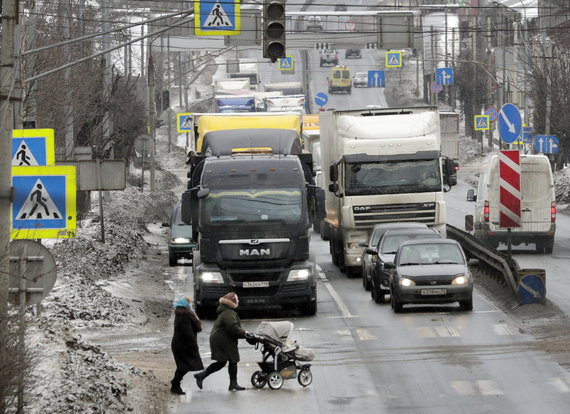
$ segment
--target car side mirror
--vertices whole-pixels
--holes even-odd
[[[377,248],[369,247],[365,249],[366,254],[373,255],[377,256],[378,254]]]
[[[470,202],[474,202],[477,201],[477,196],[474,189],[470,189],[467,191],[467,195],[466,200]]]
[[[479,259],[473,258],[471,259],[469,259],[467,263],[468,266],[474,266],[479,264]]]

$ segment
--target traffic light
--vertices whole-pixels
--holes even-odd
[[[270,58],[274,63],[279,58],[285,58],[285,0],[265,0],[263,8],[263,57]]]

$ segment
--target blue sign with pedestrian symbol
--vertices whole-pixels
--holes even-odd
[[[48,166],[44,167],[12,167],[12,186],[15,188],[11,214],[11,239],[64,238],[75,237],[76,227],[76,174],[74,166]]]
[[[12,131],[12,141],[11,166],[43,166],[55,164],[54,129],[16,129]]]
[[[177,115],[177,131],[180,133],[187,133],[192,132],[193,125],[192,118],[192,113],[180,113],[178,114]]]
[[[328,99],[328,95],[322,92],[318,93],[317,93],[314,99],[314,100],[317,105],[322,107],[323,106],[327,104],[329,97]]]
[[[383,71],[368,71],[368,87],[385,87],[385,72]]]
[[[489,116],[487,115],[475,115],[474,118],[474,129],[477,130],[489,130],[490,128],[490,123]]]
[[[498,127],[500,138],[507,143],[511,143],[518,140],[521,134],[522,126],[522,122],[520,112],[518,108],[514,105],[509,103],[503,105],[499,114]]]
[[[536,135],[535,140],[535,151],[538,153],[549,153],[555,154],[559,152],[559,140],[556,136],[550,135]]]
[[[240,34],[240,2],[237,0],[212,0],[208,1],[194,1],[195,28],[195,34],[200,36],[209,35],[235,35]]]
[[[385,66],[389,68],[392,67],[402,67],[402,52],[400,51],[389,51],[387,52],[386,53],[386,62]]]
[[[435,70],[436,74],[436,82],[441,85],[450,85],[454,83],[454,79],[453,68],[439,68]]]
[[[287,56],[284,58],[279,58],[278,62],[278,66],[279,70],[294,70],[294,61],[293,56]]]

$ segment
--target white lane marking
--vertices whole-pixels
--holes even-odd
[[[452,381],[451,384],[451,388],[457,392],[458,394],[463,396],[468,395],[473,395],[477,392],[473,383],[469,381]]]
[[[356,329],[356,333],[359,339],[364,341],[365,340],[374,340],[378,338],[371,334],[367,331],[367,330],[359,328],[360,329]]]
[[[435,329],[437,333],[438,333],[440,337],[459,337],[460,335],[456,330],[451,327],[445,326],[436,326]]]
[[[496,382],[492,380],[477,380],[476,383],[477,387],[482,395],[504,395],[504,392],[501,390]]]
[[[319,278],[321,279],[323,284],[337,305],[343,317],[353,317],[346,305],[332,286],[328,281],[324,273],[322,272],[318,272]]]
[[[562,393],[566,393],[570,392],[570,389],[566,383],[562,378],[551,378],[548,380],[548,384],[554,388],[559,392]]]
[[[504,324],[495,324],[493,325],[493,329],[496,335],[514,335],[514,331],[506,324],[502,323]]]
[[[436,333],[429,327],[417,327],[416,329],[416,333],[417,333],[419,337],[426,338],[431,338],[436,337]]]

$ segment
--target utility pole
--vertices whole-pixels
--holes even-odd
[[[156,144],[155,121],[156,106],[154,97],[155,95],[155,71],[153,59],[151,51],[149,46],[148,56],[149,54],[149,61],[147,73],[148,79],[148,123],[150,135],[152,139],[151,148],[150,171],[150,191],[154,193],[155,187],[155,166]]]
[[[14,127],[16,111],[15,106],[19,104],[20,98],[13,93],[20,90],[16,82],[15,38],[18,14],[18,0],[2,0],[2,43],[0,51],[0,332],[6,332],[8,312],[9,266],[10,208],[12,195],[11,184],[12,131]],[[5,342],[0,342],[0,365],[7,364],[8,358]],[[4,390],[0,390],[0,406],[4,406],[6,397]]]

